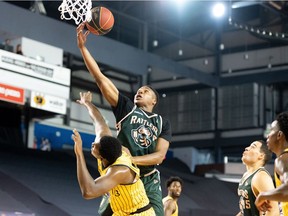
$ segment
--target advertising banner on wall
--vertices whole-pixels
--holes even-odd
[[[28,57],[3,50],[0,49],[0,66],[1,82],[6,84],[23,88],[26,90],[30,90],[42,92],[49,94],[53,91],[53,95],[58,96],[61,98],[70,99],[70,92],[71,70],[67,68],[62,67],[44,62],[39,61]]]
[[[12,71],[20,74],[24,74],[25,76],[36,77],[36,78],[48,81],[66,86],[70,86],[70,80],[71,70],[67,68],[61,67],[43,62],[27,57],[2,50],[0,50],[0,68],[10,71]]]
[[[25,90],[21,88],[16,87],[9,85],[5,85],[7,84],[0,83],[0,100],[2,100],[6,101],[23,105],[25,102]]]
[[[53,125],[45,123],[37,122],[36,121],[33,125],[33,134],[29,134],[29,138],[31,141],[29,147],[29,148],[38,149],[45,151],[57,150],[66,149],[73,149],[74,147],[74,142],[72,138],[73,130],[73,128],[58,125]],[[83,130],[78,130],[81,135],[83,143],[83,150],[88,151],[90,151],[92,142],[93,142],[95,138],[95,134],[82,131]]]
[[[31,91],[31,98],[30,105],[31,107],[44,110],[61,114],[66,114],[67,110],[67,103],[66,99],[61,98],[45,94],[38,92]]]

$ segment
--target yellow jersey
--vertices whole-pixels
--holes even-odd
[[[281,207],[283,215],[284,216],[288,216],[288,202],[281,202]],[[280,179],[278,174],[274,171],[274,176],[275,180],[276,188],[280,186],[281,184],[282,186],[282,183]],[[288,149],[285,149],[281,155],[285,153],[288,153]]]
[[[176,208],[175,211],[171,216],[178,216],[178,205],[176,201],[171,197],[169,196],[167,196],[162,199],[163,205],[164,205],[166,201],[171,200],[175,203]]]
[[[141,209],[149,205],[149,200],[146,194],[144,186],[142,182],[139,178],[140,178],[140,171],[132,162],[130,156],[126,152],[122,151],[122,155],[112,164],[106,168],[102,170],[102,165],[100,160],[98,160],[98,170],[101,176],[106,174],[108,169],[113,166],[125,166],[129,168],[136,173],[135,177],[134,182],[130,184],[120,185],[116,186],[109,192],[110,196],[110,202],[111,208],[113,212],[113,216],[124,216],[128,215],[141,216],[155,216],[155,213],[152,207],[146,210],[142,211]],[[141,213],[137,213],[140,209]]]

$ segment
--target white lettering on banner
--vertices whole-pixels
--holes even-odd
[[[63,107],[64,104],[62,102],[58,101],[49,101],[49,103],[53,106],[58,107],[56,106],[60,107]]]
[[[53,77],[53,69],[41,66],[34,64],[29,63],[24,61],[18,60],[11,58],[10,58],[6,56],[2,56],[1,60],[3,63],[7,63],[22,67],[29,69],[30,69],[36,73],[49,77]]]
[[[26,67],[26,63],[22,61],[13,59],[14,60],[14,64],[18,66],[25,67]]]
[[[6,62],[7,63],[13,64],[13,59],[11,58],[7,58],[9,57],[2,56],[2,60],[1,58],[2,62]]]
[[[16,98],[20,98],[21,97],[21,93],[18,91],[12,89],[8,89],[3,87],[0,87],[0,93],[4,95],[6,96],[4,97],[11,96]]]

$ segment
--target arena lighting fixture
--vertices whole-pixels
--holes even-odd
[[[270,30],[257,28],[252,26],[250,26],[247,24],[245,24],[237,22],[230,17],[229,17],[228,21],[229,25],[234,26],[234,27],[239,29],[243,29],[249,32],[251,32],[258,35],[266,38],[277,39],[286,40],[288,39],[288,35],[287,33],[279,32],[273,32]],[[242,26],[242,28],[239,27]]]
[[[212,12],[213,16],[217,18],[223,17],[225,13],[225,5],[222,3],[217,3],[213,5]]]
[[[241,7],[246,7],[258,4],[260,3],[256,1],[237,1],[239,2],[234,2],[231,7],[232,9],[243,8]]]
[[[224,50],[225,49],[225,45],[221,43],[219,46],[220,51],[221,50]]]
[[[158,40],[153,40],[153,47],[158,47]]]
[[[184,5],[186,1],[187,0],[174,0],[175,3],[176,1],[177,6],[180,8],[184,7]]]
[[[243,57],[246,61],[247,60],[249,59],[249,55],[247,53],[243,55]]]

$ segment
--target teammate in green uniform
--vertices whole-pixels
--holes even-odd
[[[109,191],[111,207],[115,216],[135,215],[148,216],[155,216],[155,212],[150,203],[145,191],[143,183],[140,179],[140,170],[131,162],[131,156],[124,151],[122,151],[122,146],[118,139],[111,136],[111,132],[105,122],[102,116],[96,107],[91,103],[92,97],[91,92],[80,94],[81,99],[77,101],[86,107],[94,123],[96,136],[95,140],[92,144],[91,152],[94,157],[97,158],[100,177],[94,180],[87,169],[83,153],[81,136],[75,128],[73,131],[73,139],[75,143],[74,148],[77,160],[77,175],[79,184],[83,197],[87,199],[96,198]]]
[[[171,138],[171,134],[170,123],[157,114],[153,113],[153,109],[158,101],[158,93],[150,86],[142,86],[137,92],[134,98],[134,103],[128,98],[122,95],[115,86],[100,70],[96,62],[85,45],[89,31],[83,32],[85,24],[83,23],[77,27],[77,38],[78,46],[89,71],[95,80],[102,94],[112,107],[117,123],[118,137],[124,146],[128,148],[132,156],[133,163],[137,164],[140,169],[141,177],[151,204],[155,211],[157,216],[163,216],[164,214],[162,200],[162,194],[160,180],[160,175],[156,168],[156,165],[161,164],[165,157],[168,149]]]
[[[167,216],[178,216],[179,213],[178,208],[178,203],[177,203],[182,191],[183,181],[180,177],[175,176],[171,176],[166,182],[166,186],[168,191],[168,195],[165,197],[164,197],[162,201],[164,206],[164,215]]]
[[[246,166],[246,171],[243,175],[238,187],[238,194],[240,198],[239,203],[240,212],[236,216],[258,216],[262,215],[269,216],[279,216],[279,210],[277,202],[271,203],[272,207],[270,211],[264,212],[259,212],[257,208],[254,203],[258,194],[261,192],[273,189],[274,187],[273,181],[271,176],[268,171],[264,168],[265,164],[272,158],[272,152],[268,150],[267,146],[265,142],[261,140],[252,142],[250,146],[246,147],[243,153],[242,157],[242,161]]]
[[[272,122],[270,131],[267,136],[267,143],[268,147],[272,152],[276,154],[277,158],[275,159],[274,166],[274,174],[276,186],[274,190],[263,192],[260,193],[256,200],[256,205],[259,210],[266,211],[271,208],[271,201],[276,201],[281,202],[281,211],[284,216],[288,216],[288,112],[285,112],[278,114],[276,120]]]

